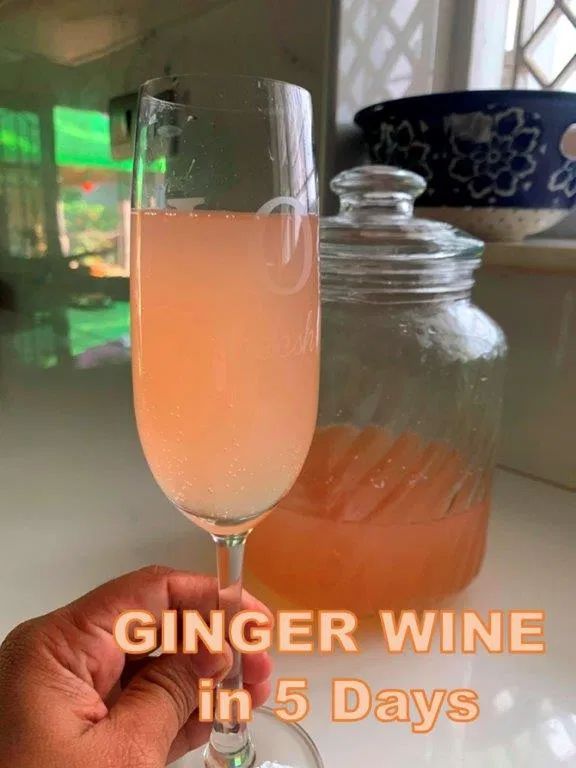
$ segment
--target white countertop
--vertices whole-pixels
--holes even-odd
[[[351,766],[461,768],[547,768],[551,766],[576,766],[576,517],[576,494],[499,470],[496,476],[488,554],[480,577],[448,607],[475,609],[483,614],[490,609],[543,609],[547,611],[546,632],[548,651],[544,656],[443,655],[387,657],[377,631],[366,628],[360,635],[362,654],[327,657],[277,656],[276,672],[283,677],[306,676],[310,682],[311,713],[303,724],[316,741],[328,768]],[[128,389],[121,385],[121,397],[113,380],[113,398],[106,389],[100,410],[72,398],[47,396],[38,407],[36,393],[7,400],[1,419],[3,434],[0,462],[2,497],[0,548],[0,637],[21,620],[50,610],[117,574],[154,562],[198,570],[214,570],[209,538],[174,511],[153,483],[140,452],[131,420]],[[475,723],[464,725],[451,724],[443,715],[430,735],[412,735],[409,724],[381,724],[371,716],[358,724],[330,724],[330,682],[333,677],[364,678],[375,691],[384,688],[475,688],[480,695],[481,715]]]
[[[476,610],[483,615],[490,609],[545,609],[547,652],[544,656],[492,655],[485,653],[474,656],[432,654],[421,657],[410,653],[397,657],[386,656],[378,629],[365,632],[360,655],[310,659],[282,657],[278,666],[283,675],[307,675],[311,684],[312,713],[306,722],[322,753],[328,768],[353,764],[400,768],[408,766],[430,766],[434,768],[547,768],[553,765],[576,766],[576,604],[573,597],[576,572],[576,496],[500,470],[496,475],[493,512],[487,559],[479,577],[468,590],[445,607]],[[478,691],[481,710],[480,718],[472,724],[455,725],[442,716],[430,735],[413,735],[408,724],[382,724],[372,717],[355,724],[330,724],[330,677],[359,677],[369,682],[374,692],[382,688],[405,689],[472,688]]]

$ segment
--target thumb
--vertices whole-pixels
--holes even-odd
[[[219,680],[225,677],[231,665],[231,655],[229,647],[226,653],[202,658],[185,654],[167,655],[154,659],[132,678],[111,710],[108,719],[108,727],[113,730],[115,742],[124,744],[129,751],[133,751],[141,757],[145,755],[150,760],[157,760],[159,765],[165,765],[173,742],[198,706],[198,677],[204,677]]]

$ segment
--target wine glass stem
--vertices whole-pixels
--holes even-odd
[[[232,617],[242,609],[242,579],[244,552],[247,533],[234,535],[213,535],[217,553],[218,591],[219,608],[224,611],[227,626]],[[248,768],[254,763],[254,751],[246,724],[233,719],[225,722],[218,720],[216,715],[210,739],[205,754],[205,761],[207,768]],[[243,687],[241,654],[232,647],[232,665],[226,677],[219,685],[219,689],[238,690]]]

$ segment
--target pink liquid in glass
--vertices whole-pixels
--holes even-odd
[[[131,290],[134,388],[137,423],[146,458],[159,485],[179,509],[212,530],[240,531],[273,506],[291,486],[303,465],[313,434],[317,408],[319,316],[317,261],[317,217],[282,214],[262,215],[245,213],[144,211],[133,213]]]

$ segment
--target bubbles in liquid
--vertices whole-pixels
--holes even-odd
[[[226,509],[230,516],[243,516],[271,505],[293,479],[308,446],[310,414],[315,406],[316,373],[313,359],[298,358],[288,367],[277,350],[270,345],[270,322],[279,337],[296,333],[308,312],[316,309],[317,293],[314,281],[299,294],[286,297],[271,293],[261,279],[265,262],[273,249],[267,246],[284,237],[283,215],[258,217],[248,213],[195,211],[179,211],[164,220],[162,211],[151,213],[144,223],[140,263],[147,266],[139,275],[141,283],[140,321],[163,332],[143,334],[142,354],[147,366],[138,371],[142,403],[155,402],[154,412],[147,416],[142,408],[138,414],[147,455],[156,476],[184,508],[216,516]],[[237,341],[242,335],[248,343],[241,343],[243,369],[230,365],[217,408],[207,401],[208,377],[202,373],[211,369],[216,344],[229,337]],[[246,388],[247,373],[272,384],[264,390]],[[246,317],[252,321],[248,329],[238,328],[238,317]],[[206,259],[206,253],[218,251],[219,259]],[[170,252],[171,269],[167,270],[165,254]],[[197,480],[190,481],[191,469],[196,468]],[[246,241],[255,245],[246,252]],[[257,322],[264,315],[268,325]]]

